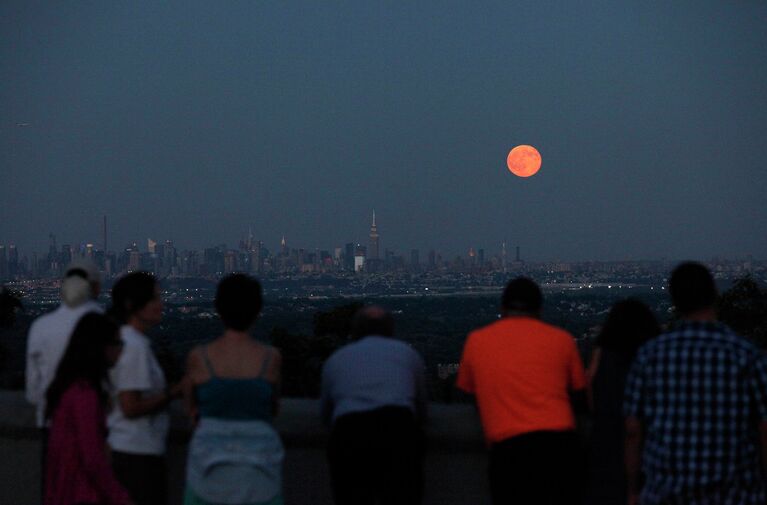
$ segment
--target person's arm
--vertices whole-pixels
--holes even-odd
[[[569,388],[571,407],[575,416],[587,415],[590,411],[586,391],[586,378],[583,364],[574,339],[568,334],[570,341]]]
[[[182,384],[178,384],[168,387],[163,393],[149,395],[142,391],[132,390],[118,392],[118,399],[121,410],[126,418],[131,419],[155,413],[164,409],[176,397],[180,394]]]
[[[151,349],[147,346],[127,343],[114,370],[113,385],[117,391],[117,400],[124,417],[131,419],[155,413],[163,409],[176,397],[180,394],[181,389],[179,385],[169,386],[164,392],[151,394],[147,393],[153,389],[151,375],[154,359]]]
[[[75,434],[77,441],[77,446],[80,453],[78,459],[81,463],[90,483],[96,487],[104,501],[110,505],[126,505],[131,503],[127,492],[116,479],[107,458],[107,450],[103,433],[103,411],[99,404],[99,400],[95,391],[85,389],[77,392],[76,403],[71,410],[74,420]]]
[[[594,407],[593,388],[593,382],[598,370],[601,357],[601,349],[597,347],[593,350],[588,368],[586,371],[586,375],[587,387],[586,392],[589,411],[593,411]]]
[[[187,355],[185,374],[180,384],[184,410],[191,420],[193,425],[196,425],[199,414],[195,393],[196,379],[199,373],[200,367],[200,361],[198,353],[198,348],[194,347]]]
[[[26,356],[25,381],[25,394],[27,401],[34,405],[38,405],[43,399],[45,393],[42,389],[43,380],[40,359],[41,352],[38,348],[38,339],[36,335],[35,325],[34,322],[28,334]]]
[[[642,447],[644,440],[644,428],[642,420],[644,416],[645,393],[644,388],[645,380],[643,376],[646,367],[643,356],[640,352],[633,362],[627,377],[624,398],[623,413],[625,418],[624,427],[624,462],[627,481],[627,504],[632,505],[639,504],[639,496],[641,489],[641,469]]]
[[[455,386],[463,392],[473,395],[475,394],[475,379],[473,371],[473,365],[471,357],[471,348],[472,335],[470,334],[465,342],[459,366],[458,374],[456,379]]]
[[[640,488],[640,478],[641,454],[643,439],[643,428],[640,420],[634,417],[627,417],[625,421],[625,439],[624,450],[625,468],[627,480],[627,505],[633,505],[638,504]]]

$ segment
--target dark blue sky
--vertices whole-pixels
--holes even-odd
[[[224,242],[232,246],[251,228],[272,249],[285,232],[290,245],[327,248],[366,239],[372,207],[377,210],[382,249],[437,248],[448,254],[465,253],[471,245],[495,252],[504,238],[530,259],[708,258],[713,255],[767,257],[767,58],[767,4],[763,2],[566,2],[391,2],[56,2],[4,1],[0,10],[0,243],[17,243],[23,252],[46,250],[49,230],[57,234],[59,243],[100,242],[101,215],[109,215],[111,249],[132,241],[174,239],[181,248]],[[504,168],[507,150],[520,143],[534,144],[544,157],[541,172],[531,179],[517,179]]]

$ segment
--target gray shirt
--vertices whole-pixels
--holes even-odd
[[[418,353],[405,343],[391,338],[376,336],[367,336],[336,351],[325,363],[322,374],[321,414],[324,421],[330,425],[343,414],[368,411],[387,406],[403,406],[411,409],[419,422],[425,418],[427,402],[423,361]]]

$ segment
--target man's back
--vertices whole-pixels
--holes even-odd
[[[55,374],[59,363],[69,342],[69,338],[80,318],[87,312],[103,312],[99,305],[92,301],[88,301],[74,308],[62,304],[55,310],[36,319],[30,327],[27,345],[26,388],[26,396],[29,401],[37,406],[37,421],[39,426],[43,425],[43,419],[46,391]]]
[[[403,342],[388,337],[366,336],[359,341],[346,345],[329,358],[323,370],[322,398],[325,420],[335,419],[347,413],[369,410],[384,406],[401,406],[411,408],[417,417],[422,416],[425,410],[426,395],[424,377],[424,365],[418,353]]]
[[[574,419],[568,392],[584,388],[584,373],[574,340],[568,332],[534,318],[513,316],[508,317],[472,332],[467,339],[461,363],[457,384],[463,390],[476,395],[486,437],[489,442],[495,442],[524,433],[545,430],[570,430],[574,428]]]
[[[765,504],[764,479],[761,473],[758,437],[758,422],[767,419],[767,367],[765,356],[754,346],[721,323],[684,321],[671,331],[651,341],[640,349],[627,381],[625,415],[643,421],[645,436],[643,467],[647,480],[642,493],[642,503],[665,503],[669,500],[677,500],[681,503],[712,503]]]

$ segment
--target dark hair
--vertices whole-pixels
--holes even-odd
[[[245,331],[251,327],[260,313],[262,306],[262,292],[260,283],[254,278],[244,274],[233,274],[222,279],[218,285],[215,300],[215,307],[225,327],[240,331]]]
[[[517,277],[509,282],[504,291],[502,298],[502,306],[505,310],[532,314],[536,314],[540,312],[543,302],[543,298],[542,293],[538,285],[530,279],[525,277]]]
[[[365,307],[357,311],[352,320],[350,331],[352,338],[357,339],[372,335],[391,337],[394,335],[394,320],[391,313],[380,307],[374,306]]]
[[[602,328],[596,340],[596,346],[619,353],[629,358],[633,357],[640,346],[648,340],[658,335],[661,329],[656,317],[647,305],[636,299],[629,298],[618,302],[612,307]]]
[[[65,278],[74,277],[79,277],[87,281],[88,281],[88,275],[86,271],[84,269],[80,268],[71,268],[66,272],[65,277]]]
[[[104,388],[108,381],[108,371],[110,367],[106,354],[107,347],[114,345],[121,345],[117,324],[107,316],[94,312],[90,312],[82,316],[74,330],[64,354],[57,368],[56,374],[46,393],[46,418],[51,418],[66,390],[77,380],[84,380],[95,390],[99,393],[102,404],[106,404],[107,396]]]
[[[147,272],[140,271],[127,274],[118,280],[114,285],[112,289],[112,306],[109,313],[119,322],[125,324],[131,316],[145,307],[151,300],[155,298],[155,293],[157,282],[154,276]]]
[[[679,314],[684,315],[703,309],[713,307],[718,296],[714,280],[708,269],[700,263],[692,262],[685,262],[676,267],[672,272],[669,283],[669,289],[673,305]]]

